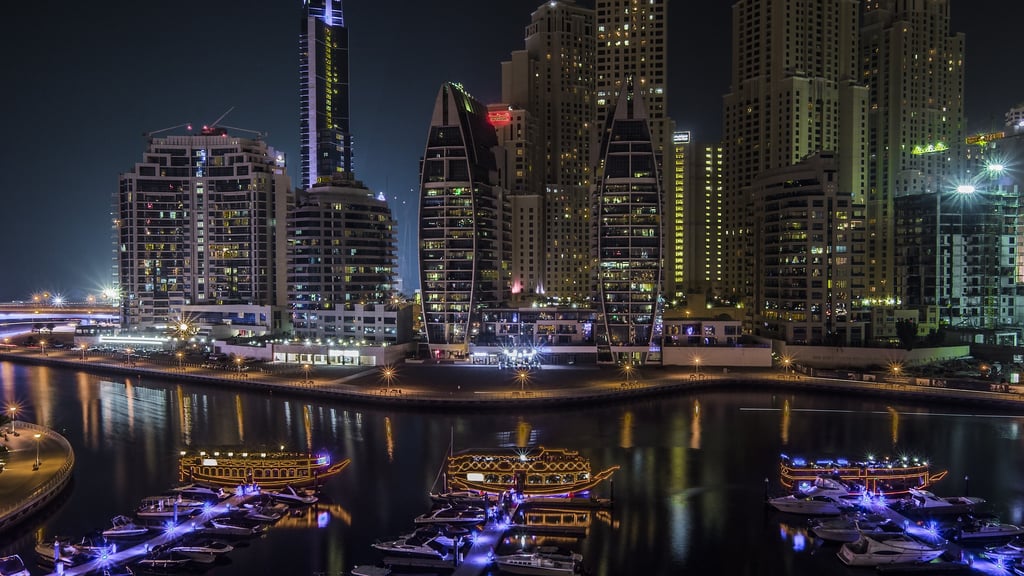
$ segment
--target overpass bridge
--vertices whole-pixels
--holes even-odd
[[[84,303],[80,304],[72,303],[58,307],[50,305],[42,305],[38,303],[0,303],[0,336],[7,336],[31,331],[41,325],[54,324],[54,325],[119,323],[119,309],[115,306],[91,303]]]

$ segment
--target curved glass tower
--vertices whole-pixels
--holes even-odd
[[[486,107],[466,93],[459,84],[447,83],[441,87],[436,100],[421,169],[419,217],[420,268],[424,323],[431,352],[435,357],[462,358],[466,354],[472,333],[472,324],[481,309],[498,305],[508,299],[506,255],[510,253],[510,212],[503,204],[508,201],[497,182],[497,168],[494,153],[497,142],[495,131],[488,121]]]
[[[622,361],[645,361],[654,339],[657,305],[660,293],[662,269],[662,194],[655,150],[652,141],[646,109],[640,96],[633,91],[632,79],[628,79],[619,97],[614,112],[607,120],[600,151],[601,162],[595,200],[597,258],[596,275],[600,314],[597,336],[599,359]]]

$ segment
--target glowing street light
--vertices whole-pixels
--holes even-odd
[[[87,344],[83,344],[79,347],[82,353],[82,358],[83,362],[86,358],[86,352],[88,347]]]
[[[693,359],[694,360],[695,374],[699,374],[700,372],[700,366],[701,358],[698,356]]]
[[[45,340],[40,340],[40,353],[45,356],[46,354],[45,350],[46,342]]]
[[[382,367],[381,372],[381,377],[385,383],[385,385],[390,389],[392,382],[396,375],[396,370],[393,366],[387,365]]]
[[[303,369],[305,374],[305,379],[304,383],[307,384],[311,384],[310,373],[311,368],[310,364],[307,363],[303,365]]]
[[[15,421],[18,408],[17,406],[12,404],[8,408],[10,415],[10,433],[13,434],[15,429]]]
[[[529,379],[529,373],[526,369],[521,369],[517,371],[516,378],[521,385],[521,391],[525,393],[525,385]]]
[[[786,356],[782,358],[782,363],[784,367],[784,370],[786,374],[790,373],[791,366],[792,360],[789,356]]]
[[[623,369],[626,377],[626,381],[627,387],[630,383],[630,378],[633,371],[634,367],[632,363],[624,364]]]
[[[176,352],[176,354],[178,361],[178,365],[179,371],[183,371],[183,359],[184,353],[181,351]]]
[[[34,436],[36,443],[36,456],[34,465],[34,469],[38,469],[41,465],[39,449],[41,434],[37,433]]]
[[[243,361],[241,357],[236,357],[234,361],[236,365],[238,374],[240,375],[241,374]]]

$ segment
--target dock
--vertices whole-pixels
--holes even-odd
[[[125,565],[148,555],[154,547],[174,542],[184,537],[212,518],[226,514],[232,510],[236,510],[252,498],[255,494],[235,495],[207,508],[197,516],[182,516],[177,523],[154,536],[142,541],[132,541],[128,547],[118,550],[118,543],[114,543],[116,551],[76,566],[63,566],[62,570],[56,564],[49,576],[76,576],[94,573],[100,573],[105,569]]]

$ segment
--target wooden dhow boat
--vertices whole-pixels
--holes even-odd
[[[595,473],[591,471],[590,461],[575,451],[539,447],[532,449],[500,451],[464,451],[448,457],[446,469],[447,482],[454,489],[493,494],[500,494],[507,491],[517,492],[527,496],[551,496],[573,494],[589,491],[602,482],[609,479],[620,466],[616,465]]]
[[[793,457],[782,454],[780,466],[780,482],[786,488],[797,490],[805,486],[813,485],[820,476],[838,476],[843,481],[861,488],[872,494],[890,496],[904,496],[912,489],[925,489],[946,477],[948,470],[933,472],[928,461],[917,458],[886,458],[877,459],[870,457],[860,460],[833,458],[808,459],[800,457]]]
[[[301,487],[316,485],[344,470],[351,463],[350,459],[335,461],[326,453],[315,454],[274,451],[219,450],[215,451],[181,452],[179,460],[179,480],[183,482],[194,482],[230,487],[246,486],[255,484],[264,489],[282,489],[288,486]]]

